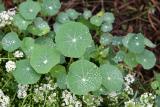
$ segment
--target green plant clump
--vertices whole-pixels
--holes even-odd
[[[32,85],[37,84],[46,76],[51,76],[51,79],[57,83],[58,88],[63,89],[61,90],[67,89],[71,91],[74,95],[82,96],[83,95],[87,103],[88,94],[90,94],[99,96],[104,95],[108,93],[122,93],[125,87],[125,83],[124,76],[129,72],[134,73],[134,70],[138,65],[143,67],[143,69],[148,70],[154,67],[156,62],[156,58],[153,52],[148,49],[156,47],[151,41],[144,36],[142,32],[138,33],[129,33],[124,36],[116,36],[112,35],[111,31],[113,30],[113,24],[115,20],[115,16],[112,12],[108,12],[100,11],[97,15],[92,15],[91,11],[86,8],[82,14],[73,9],[68,9],[63,12],[59,12],[61,5],[60,0],[39,0],[37,1],[27,0],[19,4],[16,13],[13,18],[12,28],[7,26],[5,30],[0,30],[4,33],[0,33],[1,39],[0,37],[1,56],[0,60],[3,65],[6,60],[11,60],[16,62],[16,68],[12,70],[11,74],[15,80],[19,84],[28,85],[28,84]],[[154,90],[160,95],[160,84],[158,76],[155,80],[151,85]],[[24,55],[18,58],[13,55],[13,53],[18,50],[21,50]],[[48,17],[55,19],[55,23],[48,23]],[[95,32],[99,39],[95,41],[93,32]],[[139,107],[137,106],[126,106],[129,107]],[[121,96],[122,98],[127,97],[125,96]],[[51,107],[57,107],[56,105]]]

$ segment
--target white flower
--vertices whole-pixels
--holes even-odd
[[[0,89],[0,107],[8,107],[10,102],[10,98],[8,96],[4,95],[3,91]]]
[[[17,97],[20,99],[22,99],[26,97],[27,96],[27,92],[25,91],[18,90],[17,93]]]
[[[27,92],[29,85],[26,85],[18,84],[18,87],[17,96],[20,100],[21,99],[25,98],[27,96]]]
[[[118,94],[117,93],[113,91],[114,92],[112,92],[108,94],[110,98],[111,97],[116,97]]]
[[[68,106],[71,107],[82,107],[82,103],[78,100],[76,96],[67,90],[64,90],[62,93],[62,95],[63,103],[60,105],[64,105],[62,107]]]
[[[149,104],[151,103],[147,104],[147,106],[145,107],[153,107],[153,104]]]
[[[96,96],[89,94],[90,95],[83,96],[83,102],[87,104],[89,106],[93,107],[93,106],[97,107],[101,105],[101,102],[103,102],[103,98],[100,96]],[[111,96],[111,98],[112,98],[112,97]]]
[[[14,57],[17,58],[22,58],[24,55],[25,54],[21,51],[17,50],[17,52],[16,50],[14,54],[13,52]]]
[[[15,9],[17,8],[13,8],[11,9],[7,10],[9,11],[4,11],[0,13],[0,28],[2,27],[6,27],[4,26],[11,24],[13,19],[13,17],[16,13]]]
[[[34,101],[37,103],[39,103],[45,100],[46,98],[47,100],[46,104],[49,106],[50,106],[54,103],[56,102],[57,93],[55,92],[56,86],[57,88],[56,83],[54,84],[51,83],[54,81],[47,80],[50,78],[44,78],[48,81],[50,82],[46,84],[44,83],[39,84],[41,85],[36,85],[34,89],[35,96],[33,96]]]
[[[126,102],[124,102],[125,106],[126,107],[135,107],[135,103],[136,104],[133,99],[131,100],[130,100]]]
[[[82,102],[78,101],[75,102],[75,107],[82,107]]]
[[[135,94],[133,92],[133,90],[129,85],[125,85],[127,86],[124,88],[124,90],[127,94],[131,95]]]
[[[12,61],[8,61],[5,66],[7,72],[10,72],[16,69],[16,66],[15,62]]]
[[[155,101],[156,97],[156,96],[151,93],[146,93],[148,92],[144,93],[140,96],[140,100],[141,104],[143,104],[147,106],[148,107],[153,107],[150,105],[153,105]]]
[[[131,84],[135,81],[135,76],[130,74],[127,74],[125,78],[124,76],[124,78],[126,82],[126,84],[130,85]]]

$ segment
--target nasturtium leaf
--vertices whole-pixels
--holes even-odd
[[[69,72],[67,78],[67,83],[68,87],[74,94],[81,95],[87,95],[90,91],[94,91],[100,88],[102,81],[102,77],[97,66],[93,63],[90,62],[86,60],[79,60],[77,61],[72,63],[69,68]]]
[[[9,52],[12,52],[20,47],[21,42],[19,38],[18,39],[18,35],[14,32],[9,32],[11,33],[8,33],[3,37],[2,42],[3,49]]]
[[[106,95],[108,91],[106,89],[104,86],[101,86],[99,89],[93,92],[93,95],[99,96],[102,95]]]
[[[59,13],[56,19],[59,23],[63,23],[62,24],[67,22],[71,20],[70,19],[67,13],[63,12],[60,12],[62,13]]]
[[[114,36],[112,39],[112,45],[116,45],[114,46],[118,45],[121,45],[122,43],[122,41],[123,37],[119,36]]]
[[[152,89],[156,90],[159,86],[160,88],[160,83],[159,82],[155,80],[156,81],[151,82],[151,85]]]
[[[122,87],[124,81],[123,80],[123,76],[121,72],[116,66],[108,64],[105,64],[100,66],[100,71],[103,79],[102,80],[102,84],[109,92],[116,91],[120,91]]]
[[[56,65],[56,66],[52,68],[50,72],[51,76],[57,79],[57,83],[56,81],[57,84],[60,89],[65,89],[66,87],[66,79],[67,75],[66,74],[66,70],[64,66],[60,65]]]
[[[127,53],[125,56],[124,61],[129,67],[133,68],[137,66],[138,62],[137,63],[135,54],[131,53]]]
[[[109,48],[106,48],[101,51],[100,52],[101,57],[105,58],[105,56],[106,58],[109,52]]]
[[[155,48],[157,46],[151,42],[148,38],[145,38],[144,41],[145,45],[151,48]]]
[[[16,81],[21,84],[34,84],[35,83],[40,79],[41,75],[35,72],[35,71],[31,66],[28,59],[24,59],[24,60],[17,61],[16,64],[16,68],[14,72],[13,70],[13,76],[14,76]]]
[[[119,63],[117,62],[122,62],[123,61],[125,56],[125,52],[124,51],[121,51],[117,52],[115,57],[113,58],[114,62]]]
[[[85,19],[89,19],[92,15],[92,12],[89,10],[84,10],[83,15],[83,16]]]
[[[43,18],[38,17],[34,20],[34,24],[29,26],[28,29],[28,31],[34,35],[41,36],[47,34],[50,30],[50,28],[47,22],[42,19]]]
[[[129,51],[133,52],[134,53],[140,53],[144,51],[144,46],[145,48],[144,41],[144,36],[140,33],[138,34],[137,34],[131,37],[129,41],[128,46]]]
[[[54,41],[55,39],[55,32],[53,31],[51,31],[46,35]]]
[[[54,32],[57,32],[62,24],[58,22],[55,22],[53,25]]]
[[[4,2],[3,4],[1,0],[0,3],[0,12],[5,11],[5,9]]]
[[[39,2],[37,2],[30,0],[26,0],[28,1],[22,2],[19,6],[19,11],[22,16],[27,20],[31,20],[35,19],[37,15],[40,11],[41,10],[41,6],[40,6]]]
[[[160,73],[155,72],[157,73],[153,74],[155,75],[155,79],[159,82],[160,85]]]
[[[36,44],[43,45],[47,45],[49,47],[54,48],[55,46],[54,42],[53,42],[52,38],[51,38],[47,36],[44,36],[37,38],[35,41]]]
[[[101,30],[103,32],[108,32],[112,31],[113,27],[112,24],[104,23],[103,25],[102,23]]]
[[[70,9],[66,10],[67,15],[68,13],[69,18],[73,20],[77,19],[80,14],[75,10],[73,9]]]
[[[94,40],[90,46],[89,45],[85,52],[84,56],[83,57],[84,59],[88,59],[88,61],[91,57],[93,52],[96,51],[96,47],[94,43]]]
[[[133,33],[128,33],[127,35],[123,37],[122,42],[125,47],[128,48],[128,44],[130,40],[135,34]]]
[[[156,96],[156,102],[155,100],[156,106],[156,107],[160,107],[160,96],[158,96],[160,95]]]
[[[61,4],[59,0],[43,0],[42,5],[41,4],[42,8],[41,13],[46,16],[52,16],[56,14],[59,10],[61,6]]]
[[[100,40],[101,45],[105,45],[103,46],[111,44],[113,36],[109,33],[105,33],[101,35]]]
[[[115,20],[115,18],[113,14],[114,13],[108,12],[106,12],[103,17],[103,20],[104,22],[112,24]]]
[[[21,46],[22,51],[24,52],[27,57],[31,57],[29,56],[31,55],[34,48],[34,44],[35,40],[33,38],[29,37],[25,37],[22,41]]]
[[[56,46],[57,48],[64,56],[77,58],[83,56],[84,52],[85,54],[86,49],[90,44],[91,46],[92,40],[91,35],[88,28],[84,25],[82,23],[76,22],[69,22],[64,24],[63,24],[56,33],[55,42],[56,40]]]
[[[141,54],[137,54],[136,57],[137,62],[141,64],[142,65],[144,69],[148,69],[152,68],[155,64],[156,62],[156,58],[154,54],[152,54],[154,53],[148,50],[144,50]]]
[[[4,33],[0,31],[0,52],[3,48],[2,43],[3,36],[4,38]]]
[[[44,45],[36,45],[35,44],[34,49],[31,55],[30,60],[31,65],[35,70],[37,73],[43,74],[48,73],[51,69],[53,67],[60,62],[60,55],[55,48],[51,48],[50,46]]]
[[[28,25],[32,23],[32,21],[25,20],[20,14],[16,14],[13,18],[13,22],[15,26],[16,26],[21,30],[26,30],[28,26]]]
[[[95,15],[96,16],[92,16],[90,20],[90,23],[94,25],[99,26],[102,24],[103,20],[103,18],[99,16]]]

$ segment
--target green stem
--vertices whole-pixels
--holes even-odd
[[[25,101],[26,101],[28,97],[33,95],[33,93],[31,93],[27,95],[23,101],[21,107],[24,107]]]
[[[9,78],[5,84],[3,85],[2,89],[8,84],[11,79],[11,76],[9,76]]]
[[[0,60],[4,60],[13,59],[17,59],[15,58],[0,58]]]

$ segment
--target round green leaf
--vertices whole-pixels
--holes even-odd
[[[92,16],[92,12],[89,10],[84,10],[83,15],[84,18],[87,19],[91,17]]]
[[[52,68],[50,72],[51,76],[57,79],[57,83],[56,81],[58,87],[61,89],[65,89],[66,87],[66,79],[67,75],[66,74],[66,70],[64,66],[60,65],[56,65],[56,66]]]
[[[94,64],[86,60],[80,60],[78,61],[77,61],[71,64],[69,68],[69,72],[67,78],[67,83],[68,87],[74,94],[83,95],[87,95],[89,91],[94,91],[100,88],[102,82],[102,78],[97,66]]]
[[[90,20],[90,23],[94,24],[92,25],[100,26],[102,24],[103,20],[103,18],[99,16],[95,16],[97,15],[93,16],[92,16]]]
[[[86,49],[90,44],[91,46],[92,40],[92,39],[88,28],[84,25],[78,22],[68,22],[70,23],[66,23],[62,25],[56,33],[56,37],[55,38],[57,49],[65,56],[69,57],[73,57],[77,58],[83,56],[84,52],[85,54]]]
[[[115,66],[109,64],[105,64],[101,66],[100,67],[101,74],[103,79],[102,78],[102,83],[106,89],[110,92],[115,91],[120,91],[122,87],[123,83],[123,77],[121,71]]]
[[[46,35],[54,41],[55,39],[55,32],[53,31],[51,31]]]
[[[34,48],[34,44],[35,40],[33,38],[29,37],[25,37],[22,41],[21,46],[22,51],[26,54],[27,57],[31,57],[30,56]]]
[[[5,11],[5,9],[4,2],[3,4],[1,0],[0,3],[0,12]]]
[[[130,40],[135,34],[132,33],[128,33],[127,35],[123,37],[122,42],[125,47],[128,48],[128,44]]]
[[[68,14],[64,12],[60,12],[62,13],[59,13],[56,19],[59,23],[63,23],[62,24],[70,21]]]
[[[44,36],[37,38],[35,41],[36,44],[42,45],[46,45],[52,48],[56,47],[55,46],[54,42],[53,42],[52,38],[51,38],[47,36]]]
[[[19,38],[18,39],[18,35],[14,32],[11,32],[7,34],[3,37],[2,42],[3,49],[9,52],[12,52],[20,47],[21,42]]]
[[[109,33],[105,33],[101,35],[100,39],[100,43],[105,46],[106,45],[107,45],[111,44],[113,36]]]
[[[113,14],[113,13],[110,12],[106,12],[103,17],[103,20],[104,22],[112,24],[114,22],[115,18]]]
[[[4,34],[1,30],[0,32],[0,52],[3,48],[2,43],[3,36],[4,38]]]
[[[59,10],[61,6],[61,4],[59,0],[43,0],[42,5],[42,10],[41,10],[43,15],[48,16],[52,16],[56,14]]]
[[[57,32],[62,24],[58,22],[56,22],[53,24],[53,28],[55,32]]]
[[[30,21],[23,19],[23,16],[22,18],[20,14],[16,14],[13,18],[14,18],[13,21],[14,25],[16,26],[21,30],[26,30],[28,26],[28,25],[32,23],[32,21]]]
[[[69,18],[74,20],[78,18],[79,14],[76,10],[72,9],[67,9],[69,10],[66,10],[67,15],[68,13]]]
[[[137,63],[135,54],[131,53],[127,53],[125,56],[124,61],[127,65],[133,68],[137,66],[138,62]]]
[[[119,36],[114,36],[112,39],[112,45],[121,45],[122,43],[122,41],[123,37]]]
[[[85,53],[83,57],[84,59],[88,59],[89,60],[90,59],[93,52],[96,51],[96,47],[94,43],[94,40],[91,45],[87,48]]]
[[[158,81],[154,80],[156,81],[151,82],[151,85],[152,89],[156,90],[156,89],[160,87],[159,85],[160,85]]]
[[[121,62],[123,61],[125,56],[125,52],[123,51],[119,51],[119,53],[118,51],[116,55],[113,59],[116,63]]]
[[[152,68],[155,64],[156,62],[156,58],[154,54],[152,54],[154,53],[148,50],[144,50],[144,52],[140,54],[136,55],[136,59],[138,63],[140,63],[143,67],[144,69],[148,69]]]
[[[145,48],[144,43],[144,36],[140,33],[138,34],[137,34],[131,37],[130,41],[129,39],[128,48],[129,50],[134,53],[140,53],[144,51],[144,46]]]
[[[148,38],[145,38],[144,41],[145,45],[151,48],[155,48],[157,46],[151,42]]]
[[[106,95],[108,91],[106,89],[104,86],[102,86],[97,90],[92,93],[97,96],[104,95]]]
[[[41,7],[39,3],[37,2],[35,2],[31,0],[26,0],[28,1],[22,2],[19,6],[19,11],[20,13],[24,18],[28,20],[32,20],[35,19],[38,13],[41,9]]]
[[[41,36],[47,34],[50,30],[50,28],[47,22],[42,19],[43,18],[38,17],[34,20],[34,24],[29,26],[28,29],[28,31],[34,35]]]
[[[101,30],[103,32],[108,32],[112,31],[113,27],[112,24],[104,23],[103,25],[102,23]]]
[[[21,60],[16,62],[16,68],[14,72],[13,70],[13,75],[18,83],[23,84],[34,84],[35,83],[40,79],[41,75],[35,72],[33,68],[31,66],[29,62],[29,60],[25,59],[26,60]]]
[[[36,45],[35,44],[34,49],[31,55],[30,62],[32,66],[35,70],[38,74],[39,73],[43,74],[48,73],[51,69],[53,67],[60,62],[60,55],[55,48],[52,48],[46,45]]]

